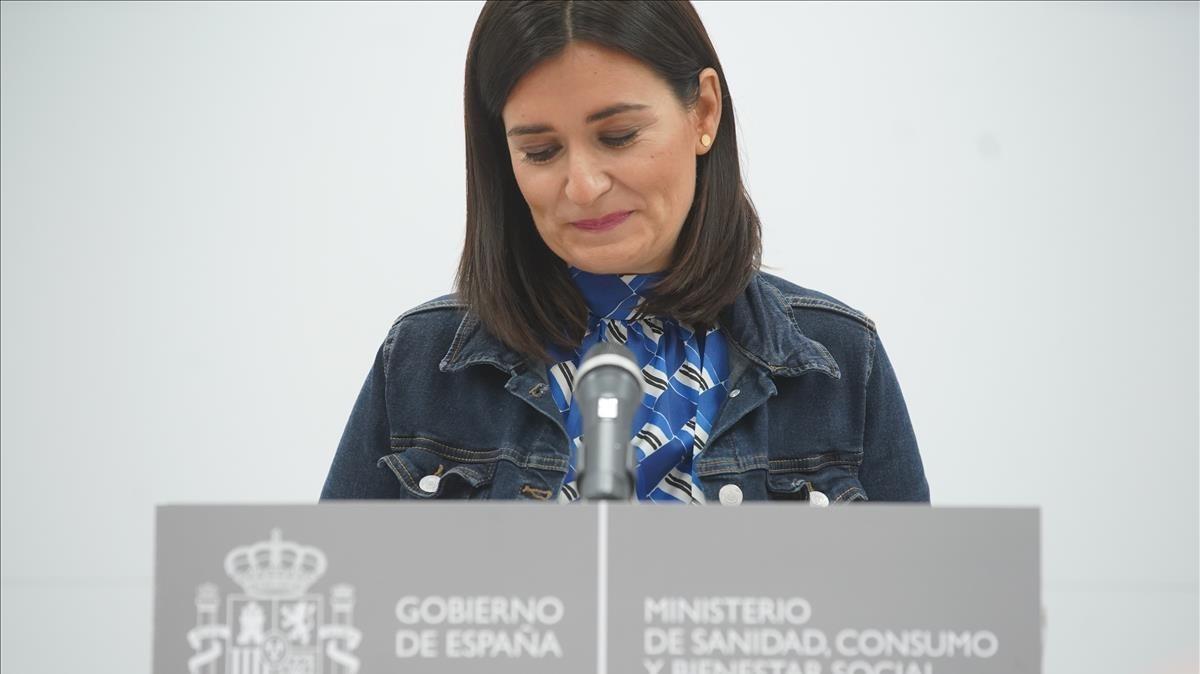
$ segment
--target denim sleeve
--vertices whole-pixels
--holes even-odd
[[[359,394],[343,433],[320,495],[320,501],[336,499],[387,499],[400,497],[402,487],[389,469],[379,466],[380,459],[390,452],[390,437],[385,384],[385,344],[377,352],[373,367],[368,374]]]
[[[929,490],[915,436],[901,390],[891,363],[876,333],[874,336],[874,349],[867,380],[863,457],[859,477],[868,496],[871,501],[930,502]]]

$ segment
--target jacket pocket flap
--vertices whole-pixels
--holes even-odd
[[[869,500],[857,475],[862,459],[862,451],[830,451],[806,456],[778,456],[768,461],[767,490],[777,498],[814,500],[814,493],[818,492],[832,503]]]
[[[389,467],[405,488],[413,497],[422,498],[453,497],[462,498],[491,482],[495,471],[495,458],[490,462],[464,463],[451,462],[440,456],[418,448],[410,448],[386,455],[379,460],[379,465]]]

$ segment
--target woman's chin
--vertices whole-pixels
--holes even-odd
[[[567,256],[559,256],[571,266],[592,274],[638,274],[658,272],[663,270],[656,267],[655,261],[648,258],[644,247],[623,244],[614,245],[577,247]],[[665,267],[665,263],[657,266]]]
[[[619,274],[644,273],[636,267],[638,267],[638,263],[633,260],[614,260],[608,261],[600,260],[589,259],[585,260],[581,260],[575,263],[569,263],[573,267],[592,274]]]

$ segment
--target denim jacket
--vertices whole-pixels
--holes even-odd
[[[816,503],[864,501],[929,501],[929,493],[919,452],[899,384],[871,319],[837,300],[759,271],[738,299],[721,313],[720,326],[729,344],[729,392],[695,467],[707,503],[776,499],[811,500]],[[343,434],[321,493],[321,499],[448,499],[471,498],[557,500],[568,464],[568,441],[562,417],[549,393],[546,368],[527,360],[492,336],[456,296],[445,295],[413,308],[396,319],[376,355]]]

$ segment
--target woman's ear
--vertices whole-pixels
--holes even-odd
[[[706,154],[715,142],[722,111],[722,96],[720,79],[715,68],[707,67],[698,74],[698,98],[693,111],[694,122],[696,131],[696,145],[698,154]],[[705,145],[704,140],[710,141]]]

